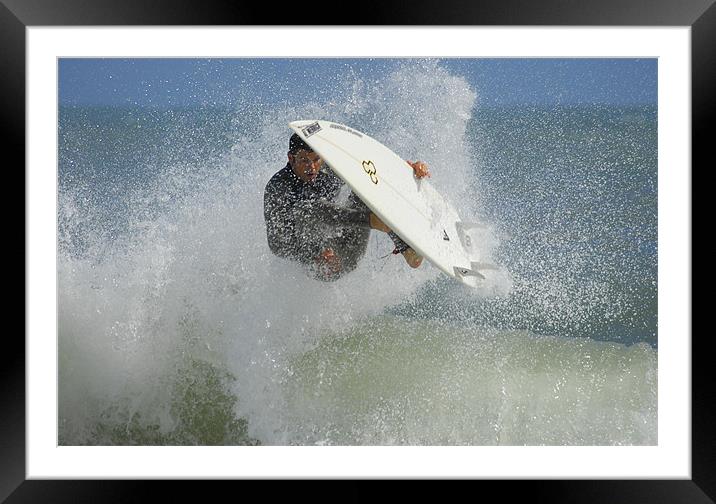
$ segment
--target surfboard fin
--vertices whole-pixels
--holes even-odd
[[[482,262],[471,262],[471,268],[474,270],[499,270],[498,266],[492,263]]]
[[[454,266],[454,271],[456,276],[461,278],[473,276],[484,280],[487,278],[480,272],[487,270],[500,270],[499,266],[492,263],[482,262],[470,262],[470,268],[466,268],[458,266]]]
[[[474,269],[470,269],[457,266],[454,266],[454,272],[456,276],[460,278],[472,276],[485,280],[486,277]]]

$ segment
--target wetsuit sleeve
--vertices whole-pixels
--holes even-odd
[[[272,253],[280,257],[294,259],[306,264],[311,264],[320,252],[319,244],[308,241],[297,235],[295,221],[294,210],[286,199],[286,192],[275,185],[268,184],[264,196],[264,216],[266,227],[268,244]]]
[[[348,207],[339,206],[333,202],[323,199],[315,200],[307,203],[310,208],[310,212],[312,216],[325,224],[335,227],[349,227],[354,226],[370,229],[370,211],[366,205],[356,197],[351,199],[351,205]]]

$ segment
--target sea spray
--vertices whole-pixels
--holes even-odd
[[[484,180],[471,124],[481,119],[474,109],[476,94],[461,76],[451,74],[435,61],[404,62],[375,80],[351,71],[327,77],[335,82],[336,95],[302,104],[244,103],[239,112],[190,111],[163,113],[134,109],[95,118],[100,129],[86,130],[78,120],[61,129],[58,282],[60,444],[654,444],[656,440],[656,351],[645,345],[628,346],[562,337],[559,330],[571,327],[582,300],[571,296],[541,298],[560,286],[548,280],[533,290],[518,277],[526,303],[514,304],[511,269],[523,263],[534,264],[539,255],[505,254],[500,237],[507,223],[484,215]],[[335,283],[325,284],[308,278],[298,264],[273,256],[268,249],[263,222],[263,189],[270,176],[285,165],[290,120],[323,117],[367,132],[407,159],[421,159],[430,165],[435,186],[447,194],[463,217],[479,219],[487,226],[481,245],[487,255],[509,259],[497,281],[475,292],[455,283],[427,264],[413,271],[398,257],[384,257],[392,248],[389,238],[373,232],[365,258],[356,270]],[[550,300],[563,319],[552,337],[517,330],[534,324],[529,306],[545,306],[538,314],[548,313]],[[82,145],[99,145],[107,122],[123,138],[113,150],[82,151]],[[572,283],[577,276],[566,262],[563,276]],[[105,169],[109,160],[119,171]]]

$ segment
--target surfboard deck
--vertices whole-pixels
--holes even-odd
[[[300,120],[289,123],[290,128],[297,133],[379,218],[417,252],[446,274],[471,287],[477,287],[485,277],[480,270],[495,268],[480,261],[476,245],[468,232],[477,225],[462,222],[457,212],[441,194],[425,179],[416,178],[410,165],[382,143],[355,129],[341,124],[323,120]]]

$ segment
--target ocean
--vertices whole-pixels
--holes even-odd
[[[58,243],[59,445],[655,445],[657,441],[657,106],[486,106],[465,78],[431,62],[392,70],[377,80],[354,75],[334,97],[303,103],[247,101],[236,107],[197,106],[184,108],[59,106]],[[373,231],[365,259],[356,270],[333,284],[311,280],[293,263],[273,256],[267,246],[263,216],[263,189],[269,178],[286,164],[289,120],[325,119],[349,125],[385,143],[405,159],[427,161],[435,187],[447,195],[464,220],[484,223],[480,252],[502,268],[478,289],[465,288],[427,263],[412,271],[400,257],[388,256],[393,244],[384,234]]]

